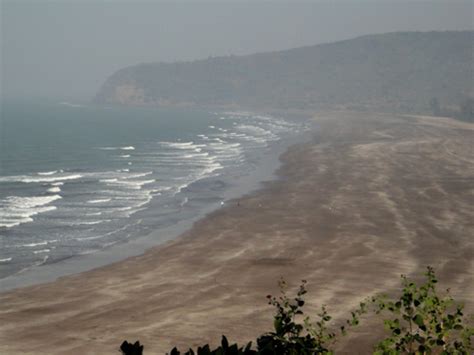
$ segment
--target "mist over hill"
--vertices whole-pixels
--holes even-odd
[[[434,104],[447,109],[459,107],[462,101],[473,96],[474,62],[473,56],[474,42],[474,31],[444,32],[402,32],[362,36],[354,39],[281,51],[241,56],[216,57],[190,62],[141,64],[127,67],[116,72],[107,79],[95,98],[97,103],[108,103],[142,105],[195,105],[229,107],[300,109],[342,108],[379,110],[401,112],[431,112]]]

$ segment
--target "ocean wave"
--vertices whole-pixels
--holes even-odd
[[[210,146],[212,149],[217,150],[227,150],[238,149],[241,145],[242,144],[238,142],[234,143],[228,143],[224,141],[221,140],[221,142],[215,143],[211,143]]]
[[[125,158],[129,158],[132,156],[128,154],[123,154],[125,155],[121,155],[118,157]]]
[[[91,200],[87,201],[87,203],[92,204],[104,203],[109,202],[113,199],[110,198],[105,198],[107,199],[101,199]]]
[[[208,157],[209,155],[208,151],[203,153],[188,154],[182,155],[183,158],[187,158],[187,159],[191,158],[202,157]]]
[[[99,180],[100,182],[109,183],[117,182],[118,180],[118,178],[111,178],[107,179],[101,179]]]
[[[131,179],[136,178],[143,177],[153,174],[153,171],[149,171],[147,172],[146,172],[134,174],[129,175],[124,178],[128,179]]]
[[[125,146],[121,147],[100,147],[96,149],[105,150],[124,150],[126,151],[131,150],[135,150],[135,147],[133,146]]]
[[[0,201],[0,227],[10,228],[23,223],[31,222],[33,221],[32,217],[38,214],[50,211],[55,210],[56,206],[45,206],[52,202],[62,198],[60,195],[51,195],[49,196],[21,197],[17,196],[10,196]]]
[[[217,170],[219,170],[223,168],[223,167],[220,163],[216,162],[218,163],[214,163],[208,166],[204,169],[203,170],[201,174],[205,176],[206,176],[211,173]]]
[[[51,193],[56,193],[61,192],[61,191],[60,187],[55,186],[50,188],[47,191]]]
[[[113,184],[125,186],[125,187],[133,189],[140,189],[143,187],[142,186],[153,183],[157,180],[151,179],[149,180],[133,180],[135,181],[127,180],[119,180],[113,183]]]
[[[264,136],[272,139],[274,138],[278,138],[278,136],[274,134],[270,131],[255,125],[247,125],[241,124],[236,127],[238,130],[246,132],[250,132],[255,135]]]
[[[202,148],[207,146],[204,144],[196,144],[192,141],[188,141],[190,142],[160,142],[161,145],[166,147],[171,148],[186,150],[193,150],[197,148]]]
[[[134,226],[141,223],[142,221],[143,220],[139,220],[134,223],[130,224],[128,224],[122,227],[112,231],[106,233],[101,235],[96,236],[84,237],[80,237],[74,238],[75,240],[80,241],[94,240],[104,238],[109,236],[123,231],[130,227]]]
[[[153,172],[145,172],[147,173],[142,173],[126,176],[119,178],[115,178],[101,179],[98,181],[105,183],[109,186],[122,186],[128,188],[136,189],[140,189],[144,185],[150,184],[156,181],[155,179],[143,180],[131,180],[134,179],[150,175]]]
[[[48,253],[52,250],[48,249],[41,249],[43,250],[38,250],[32,252],[35,254]]]
[[[33,222],[33,218],[30,217],[41,213],[52,211],[58,209],[54,206],[48,206],[50,207],[45,207],[39,208],[33,212],[27,213],[21,216],[7,217],[0,217],[0,227],[11,228],[19,225],[24,223]]]
[[[188,202],[189,201],[188,197],[185,197],[180,203],[180,207],[184,207]]]
[[[12,257],[8,257],[10,258],[6,258],[0,259],[0,263],[6,263],[11,261],[12,259]]]
[[[170,142],[164,141],[160,144],[167,145],[173,147],[184,147],[193,145],[194,143],[193,141],[185,142]]]
[[[103,212],[93,212],[91,213],[87,213],[84,215],[89,216],[98,216],[103,214]]]
[[[69,174],[71,175],[66,175],[50,177],[43,177],[23,175],[19,176],[8,176],[0,177],[0,182],[12,182],[35,183],[46,183],[62,181],[79,179],[83,177],[83,175],[77,174]]]
[[[36,174],[44,176],[53,175],[57,173],[59,171],[55,170],[53,171],[43,172],[39,172]]]
[[[47,245],[48,243],[48,241],[41,241],[43,242],[31,243],[19,245],[19,247],[33,247]]]
[[[67,224],[75,226],[84,225],[94,225],[108,222],[112,221],[109,219],[105,219],[107,220],[88,221],[82,221],[69,223]]]

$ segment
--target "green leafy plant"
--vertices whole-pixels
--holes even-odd
[[[291,300],[286,294],[287,284],[282,278],[279,283],[282,295],[278,298],[268,294],[269,304],[276,308],[276,314],[274,317],[274,331],[265,334],[257,339],[258,348],[260,354],[283,354],[281,355],[329,353],[326,343],[334,338],[335,334],[327,330],[326,324],[331,318],[323,307],[321,318],[318,323],[321,327],[314,329],[308,317],[304,318],[303,324],[297,321],[297,317],[303,317],[304,296],[307,292],[305,286],[307,281],[303,280],[295,298]]]
[[[309,316],[305,316],[302,309],[305,303],[304,296],[307,292],[306,287],[306,281],[303,279],[295,298],[291,299],[286,295],[287,284],[282,278],[279,283],[281,294],[278,298],[270,295],[267,296],[269,304],[276,308],[276,314],[274,317],[274,331],[264,334],[257,339],[258,349],[258,354],[266,355],[271,354],[296,355],[333,354],[331,347],[335,342],[338,336],[346,334],[346,326],[341,326],[338,331],[333,331],[329,324],[332,319],[325,306],[322,306],[320,311],[317,315],[317,320],[313,323]],[[347,325],[352,326],[356,326],[359,322],[359,316],[365,312],[365,304],[361,303],[360,309],[352,312],[352,318],[346,321]]]
[[[386,296],[373,297],[372,301],[376,306],[376,313],[388,312],[393,316],[383,321],[390,335],[376,345],[375,354],[432,354],[470,354],[473,349],[471,339],[474,334],[474,329],[468,325],[463,313],[463,306],[455,302],[447,290],[445,296],[440,296],[436,288],[437,280],[433,268],[428,267],[425,283],[419,286],[402,275],[402,293],[397,299],[391,300]]]
[[[463,307],[450,296],[449,289],[442,297],[436,289],[437,281],[433,268],[428,267],[425,282],[419,286],[402,275],[402,293],[397,299],[391,299],[383,295],[373,297],[367,302],[360,302],[358,309],[351,312],[351,318],[345,321],[344,325],[337,328],[330,324],[332,319],[324,306],[319,311],[315,322],[303,313],[305,302],[304,297],[307,292],[305,279],[303,280],[294,298],[288,298],[286,291],[288,286],[282,278],[279,283],[281,293],[279,297],[268,295],[268,303],[276,309],[273,325],[274,330],[266,333],[257,338],[257,349],[252,349],[252,342],[243,347],[236,344],[230,345],[226,337],[222,337],[221,345],[212,350],[208,344],[194,350],[190,349],[182,355],[306,355],[333,354],[332,348],[339,336],[345,335],[348,328],[359,325],[361,315],[366,314],[370,306],[378,315],[389,313],[391,317],[385,318],[384,323],[389,335],[377,344],[374,351],[375,355],[394,355],[399,354],[420,355],[425,354],[456,355],[473,354],[472,339],[474,335],[474,329],[463,312]],[[132,344],[125,341],[120,348],[124,355],[141,355],[144,347],[138,342]],[[177,348],[173,348],[168,355],[181,355]]]

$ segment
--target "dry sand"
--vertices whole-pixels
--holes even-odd
[[[124,339],[134,341],[138,339],[145,344],[145,354],[161,354],[177,345],[183,349],[208,342],[216,344],[225,333],[231,341],[246,341],[271,328],[273,310],[266,303],[265,295],[277,292],[276,282],[281,275],[294,287],[303,279],[308,279],[308,311],[312,314],[323,303],[338,318],[344,318],[350,309],[366,296],[398,287],[400,274],[419,275],[427,265],[435,266],[443,287],[450,287],[456,298],[467,301],[467,308],[473,311],[474,277],[473,259],[474,213],[474,126],[448,119],[423,117],[335,112],[317,115],[318,128],[310,142],[293,147],[282,156],[283,164],[279,172],[280,180],[268,184],[258,192],[234,201],[200,221],[180,238],[133,258],[88,272],[62,278],[55,282],[11,291],[0,295],[0,354],[113,354]],[[341,353],[368,353],[376,335],[369,319],[367,324],[337,345]]]

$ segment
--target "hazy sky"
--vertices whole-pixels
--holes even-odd
[[[473,1],[391,1],[387,0],[369,1],[360,0],[295,2],[269,1],[232,1],[206,2],[197,0],[168,2],[158,1],[41,1],[1,0],[1,80],[3,96],[55,97],[76,100],[91,99],[103,81],[118,68],[142,62],[188,60],[224,55],[249,53],[283,49],[349,38],[363,34],[415,30],[458,30],[473,29]]]

